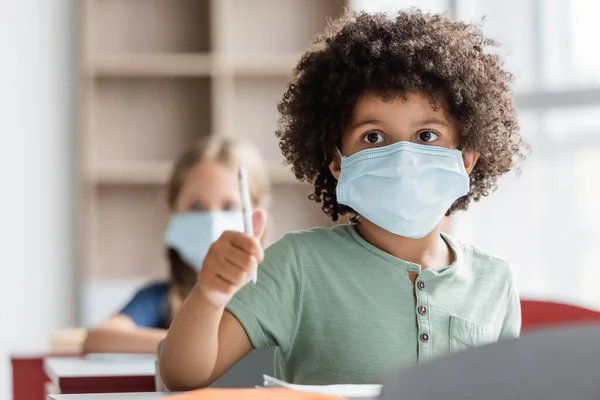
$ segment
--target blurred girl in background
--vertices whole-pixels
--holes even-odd
[[[203,140],[180,157],[176,163],[167,190],[167,201],[171,215],[165,234],[165,244],[170,267],[170,281],[149,284],[138,291],[122,310],[89,331],[83,346],[84,353],[155,353],[159,343],[164,337],[175,314],[194,285],[208,248],[226,230],[243,231],[243,225],[237,175],[237,166],[242,165],[247,169],[252,203],[254,208],[266,208],[270,197],[270,185],[267,170],[257,150],[251,144],[211,137]]]

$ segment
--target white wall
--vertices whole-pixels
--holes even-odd
[[[72,57],[71,42],[72,12],[69,0],[0,0],[0,251],[0,399],[10,399],[11,388],[9,354],[48,350],[50,332],[74,324],[74,285],[71,255],[71,218],[70,214],[72,194],[71,175],[71,95]]]

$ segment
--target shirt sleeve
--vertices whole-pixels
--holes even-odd
[[[519,337],[521,329],[521,314],[520,299],[514,283],[512,280],[511,282],[508,295],[507,308],[500,335],[500,339],[507,339]]]
[[[163,328],[162,324],[164,309],[164,304],[168,288],[168,285],[164,283],[159,283],[146,286],[139,290],[120,312],[133,320],[138,327],[149,328]]]
[[[285,353],[290,348],[294,338],[301,297],[301,271],[296,243],[293,234],[286,234],[278,241],[265,250],[265,258],[258,268],[256,284],[249,283],[236,294],[225,308],[236,317],[244,328],[254,348],[270,347],[277,346]]]

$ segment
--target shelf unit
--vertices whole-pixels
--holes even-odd
[[[81,189],[79,198],[77,247],[80,251],[77,265],[81,286],[92,280],[164,277],[168,274],[161,235],[169,215],[164,200],[164,185],[169,176],[175,157],[202,135],[223,135],[250,139],[256,144],[267,162],[273,184],[271,239],[275,239],[286,231],[328,225],[328,220],[317,205],[307,199],[310,188],[297,182],[289,169],[282,164],[283,160],[274,134],[277,120],[276,102],[281,98],[292,69],[315,34],[323,30],[327,17],[338,17],[345,5],[345,0],[82,0],[78,4],[80,19],[78,37],[80,42],[79,83],[79,121],[76,138],[79,160],[78,174]]]

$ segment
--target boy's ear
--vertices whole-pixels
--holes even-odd
[[[329,167],[330,171],[335,179],[338,181],[341,170],[341,162],[340,157],[338,152],[336,152],[332,161],[329,165]]]
[[[471,150],[463,150],[462,155],[464,166],[467,173],[468,174],[470,174],[474,168],[477,162],[479,157],[479,153],[476,152]]]

